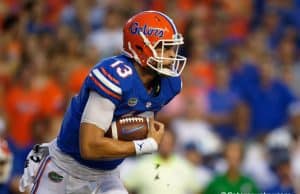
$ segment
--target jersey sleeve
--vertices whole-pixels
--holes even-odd
[[[104,61],[94,67],[90,72],[87,78],[86,82],[87,86],[89,89],[94,91],[113,102],[116,106],[118,105],[122,98],[123,92],[122,83],[121,85],[122,80],[119,79],[122,79],[118,75],[115,68],[111,67],[111,65],[115,62],[112,60],[107,60],[109,61]]]
[[[82,122],[93,124],[99,128],[103,129],[106,132],[111,124],[113,117],[113,116],[115,109],[115,105],[108,99],[101,96],[97,93],[95,91],[91,91],[90,93],[89,91],[89,97],[84,109],[81,119],[81,123],[84,123]],[[104,116],[98,116],[100,115],[106,115]]]

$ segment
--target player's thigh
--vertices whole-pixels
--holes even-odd
[[[67,174],[56,166],[51,160],[50,157],[45,163],[43,166],[41,166],[38,172],[36,180],[32,189],[31,194],[65,194],[65,188]]]
[[[128,194],[128,193],[118,175],[114,174],[115,175],[110,175],[102,176],[99,182],[97,190],[92,194]]]

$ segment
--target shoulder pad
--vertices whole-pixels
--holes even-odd
[[[90,72],[88,78],[88,82],[90,87],[101,95],[110,99],[114,102],[122,99],[122,94],[131,83],[130,78],[134,72],[131,66],[124,61],[118,60],[115,56],[114,58],[109,58],[102,61],[95,66]]]

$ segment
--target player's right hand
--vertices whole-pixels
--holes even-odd
[[[152,118],[150,118],[150,127],[148,131],[148,137],[150,137],[154,139],[157,143],[159,145],[161,141],[164,134],[164,124],[161,122],[157,121]]]

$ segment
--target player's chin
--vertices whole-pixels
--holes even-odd
[[[165,59],[161,60],[161,63],[157,62],[158,61],[152,60],[151,59],[147,62],[150,64],[155,67],[157,67],[161,65],[168,68],[171,67],[174,62],[174,60],[170,59]]]
[[[161,77],[163,76],[167,76],[166,75],[159,72],[148,66],[148,67],[145,68],[145,72],[148,74],[157,75]],[[174,62],[173,60],[164,60],[162,66],[164,67],[162,68],[171,69],[172,66]],[[151,63],[149,64],[151,64],[155,67],[159,69],[161,69],[158,66],[157,62],[155,61],[151,61]]]
[[[171,67],[174,62],[174,60],[170,59],[166,59],[164,60],[163,61],[163,66],[166,68],[171,68]]]

